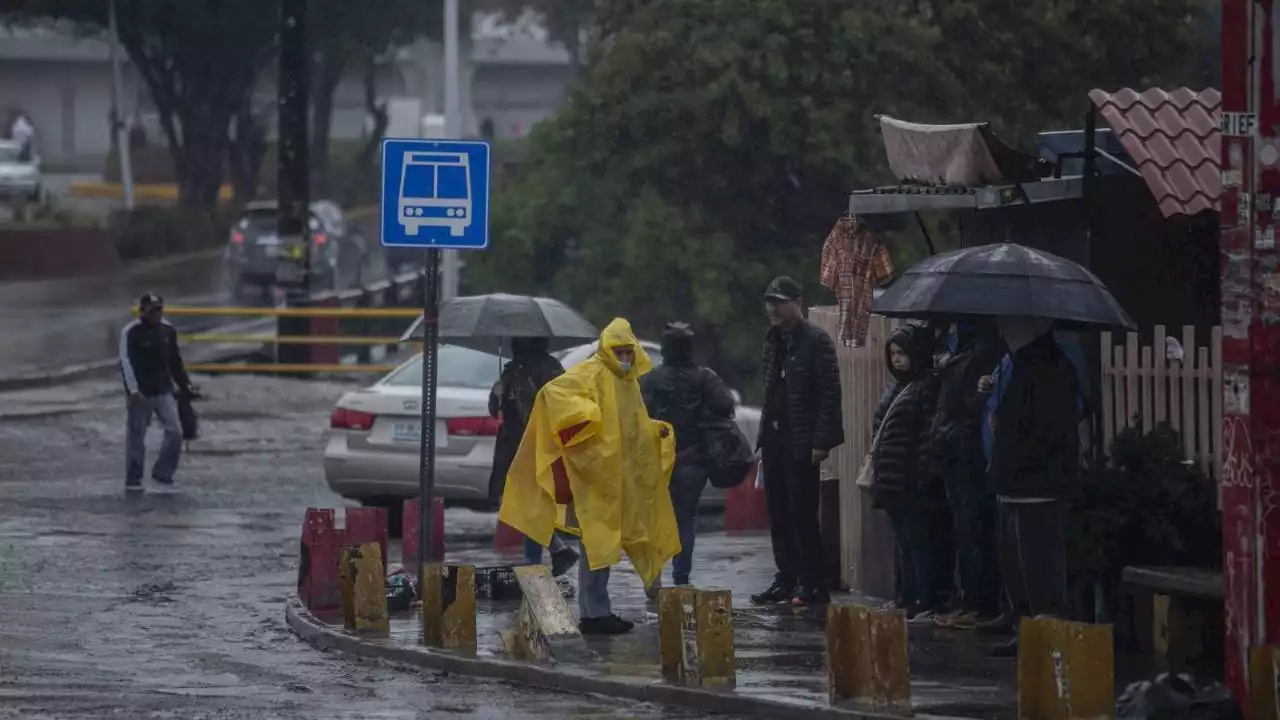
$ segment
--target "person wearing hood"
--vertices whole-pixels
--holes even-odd
[[[1080,408],[1080,384],[1075,367],[1053,336],[1050,320],[999,318],[999,330],[1009,350],[1011,361],[999,378],[983,377],[978,389],[989,394],[998,383],[1001,390],[992,418],[994,429],[989,478],[998,500],[1001,576],[1011,614],[997,622],[1014,628],[1018,616],[1063,615],[1067,601],[1065,530],[1066,498],[1078,480],[1080,439],[1077,424]],[[1017,639],[1006,648],[1005,654],[1016,653]]]
[[[549,342],[546,337],[523,337],[511,339],[512,360],[506,363],[498,380],[491,389],[488,405],[490,415],[501,422],[494,449],[494,459],[490,480],[490,499],[496,505],[500,503],[507,474],[528,424],[538,394],[544,385],[563,374],[564,370],[560,362],[548,352]],[[556,535],[551,542],[553,575],[558,577],[568,571],[578,555]],[[541,564],[544,547],[526,536],[524,551],[526,564]]]
[[[641,378],[641,389],[650,417],[670,424],[674,429],[677,453],[670,485],[670,494],[676,517],[682,549],[673,561],[672,574],[675,585],[689,585],[700,498],[708,481],[709,473],[701,453],[700,425],[704,418],[713,417],[732,419],[735,411],[734,398],[716,373],[696,363],[694,357],[694,330],[685,322],[672,322],[665,327],[661,342],[662,365]]]
[[[928,461],[943,481],[952,521],[955,557],[947,559],[947,566],[955,566],[959,588],[950,613],[937,617],[940,625],[957,628],[970,628],[999,616],[999,587],[996,534],[996,501],[988,486],[983,448],[982,408],[986,399],[977,389],[978,381],[999,362],[1005,348],[994,323],[987,321],[975,324],[958,324],[954,332],[949,334],[949,351],[938,365],[940,381],[938,407],[931,430]]]
[[[934,367],[932,331],[921,325],[906,325],[893,331],[884,347],[891,378],[872,420],[873,445],[871,459],[875,480],[869,490],[874,507],[885,510],[890,519],[899,558],[899,592],[895,602],[915,622],[932,621],[947,602],[950,586],[946,559],[951,525],[943,484],[927,459],[938,397],[939,383]]]
[[[765,290],[765,309],[771,325],[763,343],[762,366],[765,396],[758,441],[774,558],[777,571],[773,582],[765,591],[750,596],[751,603],[759,605],[787,603],[799,607],[826,604],[830,599],[819,519],[820,501],[820,467],[833,449],[844,443],[840,371],[834,342],[825,331],[804,317],[801,285],[791,277],[775,277]]]
[[[539,393],[508,475],[498,519],[543,545],[548,545],[559,522],[559,504],[571,505],[563,524],[577,526],[584,556],[579,565],[578,599],[581,631],[586,634],[618,634],[630,631],[634,624],[613,614],[608,591],[610,568],[620,562],[624,549],[647,590],[655,585],[665,564],[681,550],[668,486],[675,459],[675,437],[669,424],[648,417],[638,380],[652,369],[651,361],[626,320],[618,318],[603,330],[595,354],[546,384]]]

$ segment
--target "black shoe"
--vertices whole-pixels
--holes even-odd
[[[579,559],[579,554],[570,547],[566,546],[551,553],[551,568],[552,576],[557,578],[566,574],[574,565]]]
[[[607,617],[595,618],[584,618],[579,623],[580,632],[585,635],[617,635],[629,633],[634,627],[634,623],[621,618],[615,615],[611,615]]]
[[[827,590],[819,588],[808,588],[802,587],[795,592],[791,600],[792,607],[824,606],[830,603],[830,597]]]
[[[1015,638],[1009,642],[995,647],[992,651],[992,656],[999,658],[1018,658],[1019,641]]]
[[[790,603],[795,593],[794,586],[784,584],[780,582],[774,582],[768,589],[763,592],[750,596],[749,600],[752,604],[759,605],[784,604]]]
[[[690,580],[688,576],[673,576],[673,585],[678,587],[690,585]]]
[[[131,493],[138,493],[145,492],[145,487],[140,479],[129,479],[126,481],[125,488],[126,492]]]
[[[157,477],[153,476],[152,479],[154,482],[160,485],[170,487],[174,485],[174,481],[173,478],[164,479]]]

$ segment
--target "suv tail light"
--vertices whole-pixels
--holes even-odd
[[[320,246],[325,245],[328,239],[327,235],[324,233],[315,233],[313,236],[313,240],[315,245]]]
[[[496,419],[489,417],[471,417],[469,418],[451,418],[446,420],[448,434],[452,436],[496,436],[501,423]]]
[[[236,230],[231,233],[230,242],[235,245],[243,245],[245,240],[245,235],[241,232]]]
[[[335,407],[331,414],[330,425],[332,429],[346,429],[368,431],[372,428],[375,418],[374,414]]]

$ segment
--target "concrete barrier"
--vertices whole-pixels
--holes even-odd
[[[339,553],[339,570],[340,596],[344,628],[348,632],[355,632],[356,628],[355,618],[353,561],[351,547],[342,547]]]
[[[344,545],[359,545],[371,542],[377,543],[380,547],[384,575],[386,575],[388,534],[387,509],[382,507],[346,507],[345,512],[346,527],[345,532]]]
[[[310,610],[318,612],[334,610],[340,607],[340,588],[338,572],[338,561],[339,549],[342,544],[342,533],[334,528],[334,509],[308,508],[304,517],[301,536],[298,584],[298,594],[300,599]]]
[[[1249,716],[1251,720],[1280,720],[1280,645],[1253,647],[1250,654],[1250,693],[1252,704],[1252,712]]]
[[[660,589],[658,603],[660,651],[663,678],[668,682],[685,686],[731,688],[736,687],[736,674],[732,619],[732,599],[730,590],[703,590],[687,587]]]
[[[867,710],[905,715],[912,714],[908,654],[908,640],[906,616],[901,610],[881,611],[858,605],[834,604],[828,607],[826,631],[829,701],[834,706],[850,706]]]
[[[418,561],[419,545],[419,524],[420,502],[418,498],[412,498],[403,502],[402,521],[402,559],[404,568],[416,574],[415,566]],[[433,541],[429,558],[435,561],[443,561],[446,552],[445,539],[445,516],[443,499],[435,498],[433,502],[434,516]]]
[[[422,590],[422,609],[423,643],[429,647],[455,651],[468,656],[475,656],[477,649],[476,587],[476,571],[474,566],[431,563],[424,568],[420,586]]]
[[[514,571],[523,596],[518,616],[518,624],[516,630],[503,635],[504,642],[517,659],[538,663],[551,663],[560,661],[589,662],[595,659],[594,653],[589,650],[566,601],[551,575],[549,568],[543,565],[515,567]]]
[[[1111,625],[1097,625],[1047,618],[1024,618],[1020,624],[1018,663],[1018,719],[1023,720],[1097,720],[1115,717],[1115,692],[1113,635]]]
[[[389,637],[390,633],[385,587],[385,576],[380,548],[376,541],[356,546],[348,546],[341,555],[347,566],[343,573],[351,588],[350,592],[341,592],[344,620],[350,616],[354,634],[366,637]]]

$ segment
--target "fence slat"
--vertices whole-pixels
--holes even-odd
[[[1126,403],[1125,428],[1134,427],[1136,422],[1135,415],[1139,414],[1139,387],[1138,383],[1139,347],[1137,333],[1131,332],[1127,334],[1125,350],[1125,391]]]
[[[1116,435],[1124,432],[1129,426],[1129,394],[1125,386],[1125,372],[1124,345],[1116,345],[1115,350],[1115,358],[1114,363],[1116,370]]]
[[[1115,413],[1116,397],[1114,386],[1116,380],[1115,369],[1113,361],[1113,340],[1112,333],[1108,331],[1101,334],[1101,370],[1100,374],[1101,388],[1101,408],[1103,425],[1104,441],[1102,450],[1104,454],[1108,451],[1111,439],[1115,437],[1117,430]]]
[[[1195,335],[1194,326],[1183,326],[1183,345],[1185,361],[1182,382],[1183,421],[1185,430],[1183,435],[1186,460],[1194,460],[1196,456],[1195,437],[1196,418],[1195,413],[1196,399],[1195,395],[1196,389],[1195,376],[1198,369],[1194,367],[1196,355]]]
[[[1154,416],[1153,405],[1153,392],[1155,376],[1153,365],[1153,348],[1145,345],[1141,349],[1142,363],[1141,386],[1142,428],[1144,434],[1150,433],[1153,427]]]
[[[1200,347],[1197,352],[1199,368],[1197,402],[1198,427],[1197,454],[1201,471],[1207,474],[1210,472],[1213,460],[1210,438],[1210,419],[1211,415],[1209,398],[1211,394],[1210,384],[1212,376],[1209,366],[1210,349],[1206,347]]]
[[[1182,375],[1185,371],[1185,363],[1181,361],[1171,361],[1169,365],[1169,421],[1175,431],[1181,433],[1183,428],[1182,415]]]
[[[1223,424],[1223,371],[1222,332],[1221,327],[1216,326],[1211,330],[1210,339],[1210,381],[1211,429],[1213,436],[1213,477],[1220,480],[1222,476],[1223,458],[1223,444],[1222,440]],[[1218,506],[1221,510],[1221,488],[1219,484]]]
[[[1166,330],[1164,325],[1156,325],[1154,331],[1153,346],[1154,376],[1154,396],[1153,400],[1154,410],[1153,420],[1155,424],[1163,423],[1168,417],[1167,367]]]

